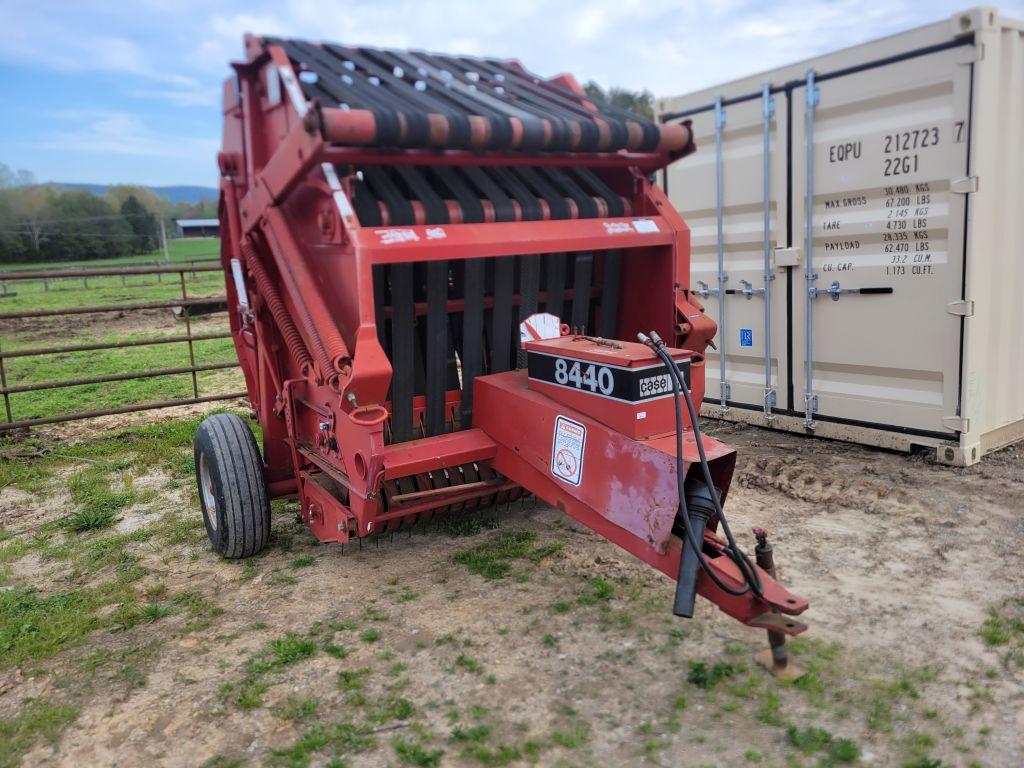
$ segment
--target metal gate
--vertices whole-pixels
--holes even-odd
[[[118,302],[9,312],[0,312],[0,322],[7,324],[18,321],[111,313],[136,313],[143,310],[166,309],[169,317],[173,311],[184,327],[185,332],[140,339],[131,339],[73,344],[59,344],[11,348],[10,340],[0,342],[0,393],[3,397],[4,419],[0,423],[0,432],[35,426],[103,416],[245,397],[245,391],[201,393],[199,373],[238,367],[237,359],[204,362],[197,359],[195,342],[231,338],[228,330],[205,333],[193,333],[193,315],[196,310],[224,313],[227,308],[225,295],[190,297],[186,275],[223,271],[219,261],[215,264],[182,264],[174,266],[18,271],[0,273],[0,284],[4,285],[4,296],[17,295],[8,292],[8,283],[15,286],[37,281],[48,292],[62,281],[83,281],[83,290],[89,288],[89,278],[120,277],[122,286],[127,286],[127,279],[150,276],[162,281],[165,276],[174,278],[179,287],[180,297],[153,301]],[[192,397],[146,402],[129,402],[118,406],[52,414],[17,419],[18,394],[48,390],[161,377],[167,376],[190,376]],[[8,381],[11,360],[69,355],[82,352],[155,346],[166,344],[185,344],[189,365],[89,375],[88,368],[78,370],[80,376],[13,384]]]

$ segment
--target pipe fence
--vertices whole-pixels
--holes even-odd
[[[198,373],[238,367],[237,359],[197,362],[195,342],[232,338],[229,330],[193,334],[193,313],[199,309],[204,314],[227,313],[226,295],[190,297],[185,275],[194,279],[203,273],[222,272],[221,264],[202,259],[173,263],[157,262],[163,266],[144,266],[29,270],[0,272],[1,297],[17,295],[7,292],[7,282],[24,284],[34,280],[43,282],[43,293],[48,292],[51,282],[71,279],[83,281],[82,292],[90,290],[88,279],[119,277],[125,288],[143,287],[154,283],[128,283],[128,277],[156,277],[159,284],[165,276],[176,276],[181,295],[172,299],[90,304],[49,309],[30,309],[0,313],[0,328],[10,322],[83,315],[113,313],[130,314],[145,310],[166,309],[184,324],[184,332],[150,338],[46,345],[6,350],[7,345],[0,341],[0,393],[3,399],[5,420],[0,421],[0,433],[18,429],[90,418],[245,397],[245,391],[201,394]],[[192,397],[130,403],[115,406],[26,418],[15,418],[16,403],[12,404],[12,395],[79,386],[186,375],[191,375]],[[155,346],[167,344],[187,344],[189,365],[112,373],[81,370],[78,377],[10,384],[8,360],[45,357],[53,358],[73,353]]]

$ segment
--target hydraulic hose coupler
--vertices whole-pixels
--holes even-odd
[[[698,575],[701,567],[699,557],[684,534],[682,545],[681,558],[673,609],[674,615],[685,618],[693,618]],[[685,504],[687,512],[689,528],[698,544],[702,546],[705,528],[709,519],[715,514],[715,499],[711,493],[718,493],[717,489],[711,490],[705,483],[697,482],[689,484],[685,491]]]

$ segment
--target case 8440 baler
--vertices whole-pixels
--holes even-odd
[[[790,635],[805,629],[794,617],[808,606],[740,551],[722,512],[735,462],[734,450],[700,433],[696,418],[704,388],[704,351],[716,329],[689,290],[689,231],[651,179],[654,172],[695,149],[687,125],[658,125],[590,98],[569,75],[543,80],[515,62],[248,36],[245,57],[225,85],[220,214],[223,258],[234,342],[263,437],[262,457],[244,421],[222,413],[202,423],[196,437],[196,462],[201,504],[213,548],[225,557],[248,557],[264,547],[270,530],[269,498],[297,495],[304,523],[320,541],[343,543],[534,494],[678,581],[675,612],[691,616],[697,592],[743,623]]]

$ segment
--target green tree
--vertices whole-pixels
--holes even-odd
[[[611,87],[607,91],[594,81],[588,81],[584,86],[584,90],[590,98],[598,102],[605,103],[649,120],[654,120],[654,98],[653,93],[647,90],[639,91],[633,91],[615,86]]]
[[[40,254],[43,261],[78,260],[123,256],[133,252],[133,245],[136,235],[125,219],[107,200],[89,192],[75,190],[61,193],[53,197],[50,220],[47,224],[46,235]]]
[[[109,186],[105,195],[118,210],[129,197],[135,197],[145,210],[158,216],[165,216],[170,213],[171,205],[165,198],[159,196],[150,188],[138,185],[118,184]]]
[[[47,234],[46,223],[50,215],[54,194],[52,190],[35,184],[34,186],[18,186],[8,191],[11,196],[11,206],[17,228],[22,236],[26,239],[30,258],[39,258]]]
[[[144,253],[156,249],[159,243],[158,226],[156,216],[145,208],[139,200],[133,195],[128,195],[120,205],[120,212],[133,232],[135,237],[131,242],[133,253]]]

